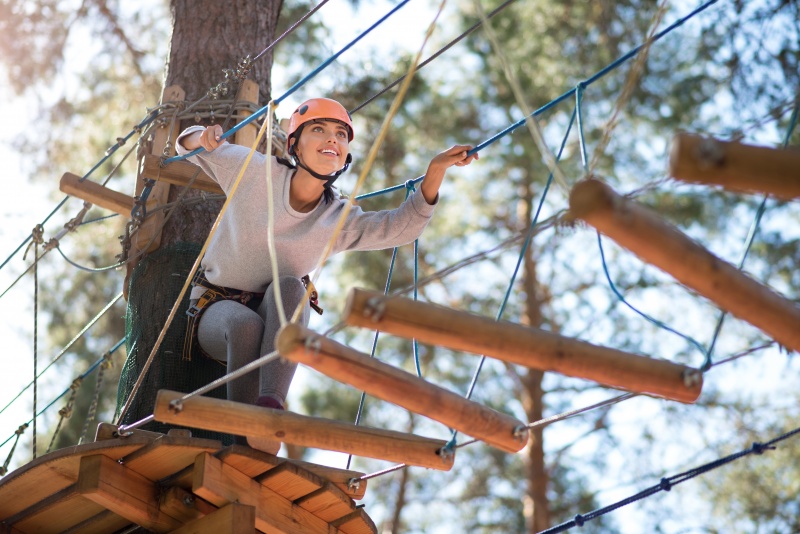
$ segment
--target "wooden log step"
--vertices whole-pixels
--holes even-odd
[[[447,442],[394,431],[371,428],[316,417],[312,417],[224,400],[195,396],[181,402],[180,410],[173,408],[171,403],[182,398],[185,394],[161,389],[157,396],[154,415],[156,421],[238,435],[247,435],[310,447],[442,470],[449,470],[453,464],[453,456],[437,454]]]
[[[792,200],[800,198],[800,151],[793,149],[776,148],[748,145],[736,142],[725,142],[698,135],[682,133],[674,137],[669,162],[669,171],[673,177],[687,182],[708,185],[718,185],[730,190],[741,192],[769,194],[784,200]]]
[[[706,297],[731,314],[757,327],[780,344],[795,351],[800,351],[800,308],[765,285],[751,278],[732,265],[719,258],[663,219],[656,213],[636,202],[618,195],[608,185],[591,178],[576,185],[570,194],[570,210],[574,216],[585,221],[645,261],[665,271],[686,286]]]
[[[60,181],[59,188],[62,192],[116,213],[122,215],[123,217],[130,218],[134,203],[133,197],[113,190],[100,184],[86,180],[82,181],[80,176],[67,172],[62,177]],[[157,205],[153,202],[148,202],[147,206],[149,210]]]
[[[197,166],[187,161],[181,160],[172,162],[161,168],[161,157],[157,155],[145,155],[140,162],[140,174],[142,178],[152,179],[161,182],[181,186],[186,186],[192,183],[192,188],[216,194],[223,194],[221,187]]]
[[[387,297],[380,293],[354,289],[349,293],[343,316],[346,324],[374,329],[426,343],[486,356],[536,369],[592,380],[604,385],[663,397],[687,403],[694,402],[700,394],[702,386],[702,375],[695,369],[664,360],[650,358],[592,344],[538,329],[504,321],[500,321],[434,304],[415,301],[401,297]]]
[[[334,379],[362,390],[369,394],[440,422],[507,452],[517,452],[527,444],[528,434],[524,424],[517,419],[472,401],[395,367],[379,361],[328,338],[323,337],[298,324],[287,324],[280,330],[276,339],[276,345],[282,357],[309,366]]]

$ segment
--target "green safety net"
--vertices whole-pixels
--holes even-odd
[[[117,403],[118,414],[132,391],[156,341],[201,249],[201,245],[190,243],[178,243],[163,247],[142,260],[131,273],[126,321],[127,343],[127,358],[120,376]],[[182,356],[187,321],[186,310],[189,304],[188,290],[131,405],[119,423],[123,425],[132,424],[153,414],[157,392],[162,388],[186,393],[194,391],[226,374],[225,366],[203,355],[195,345],[190,360]],[[233,444],[233,437],[227,434],[191,428],[192,436],[220,440],[226,445]],[[164,433],[173,428],[184,428],[173,425],[152,421],[138,427],[143,430]],[[226,399],[226,386],[222,385],[205,396]]]

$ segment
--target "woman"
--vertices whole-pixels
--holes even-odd
[[[266,156],[256,153],[245,171],[204,257],[191,294],[192,306],[188,312],[200,347],[210,357],[226,363],[231,372],[274,350],[274,340],[281,325],[272,285],[274,281],[268,247],[267,183],[264,174]],[[346,170],[352,159],[348,148],[355,135],[350,117],[344,106],[333,100],[317,97],[301,104],[290,118],[287,147],[296,164],[277,159],[272,162],[273,226],[280,295],[283,308],[290,317],[307,293],[301,278],[315,268],[334,233],[347,201],[335,197],[332,186],[337,177]],[[479,158],[477,154],[469,155],[470,146],[456,145],[434,157],[418,190],[397,209],[366,213],[357,206],[352,208],[334,243],[332,254],[349,250],[375,250],[404,245],[418,238],[430,220],[446,170],[453,165],[464,166]],[[221,125],[193,126],[182,132],[177,144],[179,155],[202,147],[205,151],[187,159],[200,166],[228,195],[249,153],[247,148],[221,141]],[[251,373],[228,384],[228,400],[283,410],[296,364],[277,359],[259,368],[259,374]],[[247,438],[250,446],[276,454],[280,443]],[[309,305],[304,305],[301,322],[308,325]]]

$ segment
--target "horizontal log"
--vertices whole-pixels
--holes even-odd
[[[697,370],[665,360],[650,358],[592,344],[539,329],[504,321],[500,321],[430,303],[420,302],[402,297],[387,297],[380,293],[354,289],[349,294],[343,315],[345,324],[380,330],[394,335],[415,339],[419,342],[482,355],[532,368],[590,380],[612,387],[659,396],[687,403],[695,402],[702,390],[702,376]]]
[[[342,422],[212,398],[195,396],[183,401],[178,411],[171,406],[172,401],[182,398],[185,394],[161,389],[157,396],[154,414],[156,421],[244,436],[251,436],[304,446],[442,470],[449,470],[453,464],[453,455],[439,455],[438,451],[447,444],[443,441],[394,431],[359,426]]]
[[[192,188],[216,194],[224,194],[219,185],[214,181],[196,165],[187,161],[178,160],[161,167],[161,158],[156,155],[145,155],[140,162],[140,177],[181,186],[186,186],[192,183]]]
[[[131,196],[115,191],[100,184],[87,180],[81,181],[81,177],[68,172],[61,177],[59,188],[62,192],[116,213],[128,218],[131,216],[131,212],[134,206],[134,200]],[[156,204],[148,202],[147,206],[150,210]]]
[[[570,196],[570,210],[574,216],[585,221],[645,261],[661,269],[683,284],[709,299],[731,314],[757,327],[780,344],[795,351],[800,351],[800,308],[765,285],[751,278],[729,263],[717,257],[701,245],[661,218],[658,214],[638,203],[618,195],[607,185],[592,179],[576,184]]]
[[[526,445],[528,434],[523,423],[514,418],[482,405],[397,368],[372,358],[297,324],[288,324],[280,330],[276,339],[276,345],[282,357],[309,366],[334,379],[362,390],[369,394],[435,420],[507,452],[517,452]]]
[[[718,185],[730,190],[741,192],[769,194],[785,200],[800,199],[800,151],[793,149],[776,148],[748,145],[736,142],[725,142],[694,134],[681,133],[674,138],[669,161],[670,173],[673,177],[687,182],[708,185]]]

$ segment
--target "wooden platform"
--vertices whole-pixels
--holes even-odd
[[[189,437],[188,432],[166,435],[137,431],[126,437],[116,437],[110,425],[100,426],[97,441],[49,453],[0,479],[0,533],[50,533],[111,534],[137,525],[152,532],[234,534],[250,532],[281,533],[319,533],[370,534],[378,531],[364,509],[355,504],[354,499],[363,498],[367,483],[351,484],[361,473],[283,459],[242,446],[222,447],[219,441]]]

